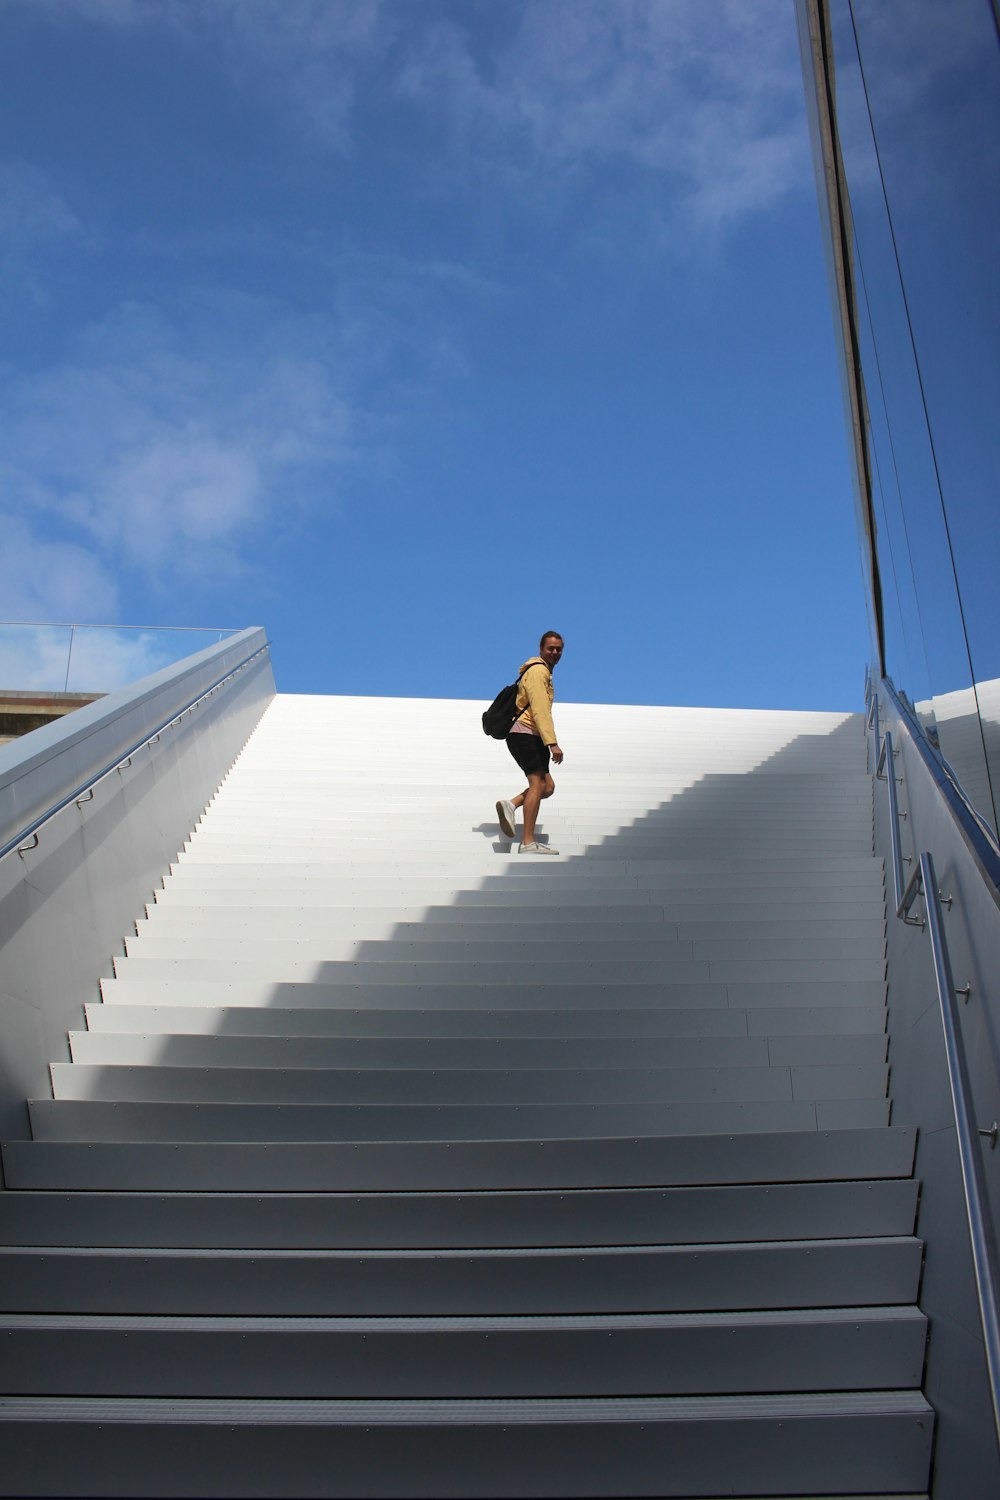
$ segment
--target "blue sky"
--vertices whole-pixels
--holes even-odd
[[[565,634],[559,695],[576,700],[855,709],[868,647],[841,406],[792,0],[99,0],[0,0],[0,524],[0,614],[7,619],[268,627],[279,690],[490,698],[548,627]],[[8,631],[0,670],[22,687],[42,656]],[[157,644],[148,638],[110,653],[105,670],[127,674],[155,664]]]

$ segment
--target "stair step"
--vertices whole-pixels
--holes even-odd
[[[912,1178],[882,1180],[773,1183],[717,1186],[436,1193],[132,1193],[7,1191],[0,1195],[0,1245],[18,1245],[303,1248],[471,1248],[572,1245],[689,1243],[912,1235],[918,1186]]]
[[[593,882],[560,885],[550,900],[539,906],[530,883],[504,882],[501,889],[467,890],[457,884],[444,888],[430,881],[406,884],[383,882],[320,882],[285,884],[259,882],[234,886],[216,881],[197,884],[171,878],[145,909],[150,920],[187,921],[203,911],[223,921],[262,911],[343,921],[392,920],[409,915],[434,923],[460,922],[471,916],[478,922],[510,923],[512,908],[520,921],[600,921],[645,920],[647,911],[656,912],[654,920],[715,920],[721,908],[733,920],[773,919],[867,918],[885,914],[882,884],[810,887],[752,892],[738,885],[710,891],[681,887],[666,890],[616,882],[595,886]],[[454,906],[431,904],[457,897]]]
[[[4,1178],[9,1189],[46,1188],[195,1191],[368,1191],[493,1189],[592,1188],[910,1178],[917,1134],[911,1127],[865,1129],[590,1139],[378,1142],[210,1143],[13,1141],[2,1145]]]
[[[772,1007],[749,1010],[704,1006],[694,1009],[647,1008],[641,1009],[528,1010],[392,1009],[383,1006],[364,1009],[263,1007],[88,1003],[85,1010],[89,1036],[138,1033],[143,1036],[194,1035],[227,1037],[338,1038],[392,1039],[497,1038],[616,1038],[620,1036],[658,1038],[772,1036],[830,1039],[835,1036],[876,1035],[885,1041],[886,1005]],[[118,981],[108,981],[108,989],[115,992]]]
[[[922,1374],[927,1321],[915,1308],[821,1307],[774,1312],[398,1318],[188,1317],[0,1315],[0,1381],[24,1395],[178,1397],[225,1396],[230,1399],[377,1399],[712,1395],[768,1392],[779,1377],[782,1391],[915,1389]]]
[[[615,883],[628,878],[641,887],[693,889],[704,879],[707,886],[724,885],[732,889],[779,886],[795,890],[833,885],[882,885],[884,878],[883,860],[869,855],[823,854],[822,859],[794,854],[747,857],[729,849],[716,858],[612,858],[607,850],[602,858],[586,857],[558,864],[505,854],[500,858],[491,847],[486,855],[432,862],[422,850],[398,851],[394,857],[359,859],[351,863],[352,877],[362,880],[394,881],[453,880],[462,888],[479,878],[516,882],[541,881],[543,887],[561,888],[567,884]],[[197,879],[210,882],[219,876],[232,885],[288,880],[307,882],[319,878],[329,881],[338,878],[338,864],[331,860],[269,860],[258,865],[241,860],[196,859],[189,850],[169,868],[192,882]]]
[[[683,1245],[431,1250],[305,1250],[45,1247],[0,1249],[6,1308],[11,1312],[155,1314],[358,1316],[451,1316],[513,1313],[526,1314],[705,1311],[904,1304],[915,1301],[921,1265],[921,1243],[910,1236]]]
[[[463,1500],[467,1497],[537,1496],[540,1474],[552,1496],[675,1496],[733,1494],[733,1453],[739,1453],[739,1488],[751,1496],[815,1494],[815,1476],[822,1475],[824,1491],[884,1495],[924,1489],[930,1456],[934,1414],[917,1391],[855,1393],[481,1401],[261,1401],[39,1397],[0,1399],[6,1485],[11,1493],[30,1498],[71,1493],[84,1473],[91,1493],[109,1497],[162,1497],[163,1474],[169,1472],[174,1493],[248,1497],[354,1497],[370,1491],[373,1474],[385,1500]]]
[[[449,872],[423,871],[405,875],[365,875],[360,869],[353,879],[298,865],[261,867],[174,865],[156,901],[196,905],[207,899],[220,904],[245,901],[296,905],[300,903],[363,908],[399,901],[434,903],[456,901],[462,907],[528,905],[537,897],[536,875],[518,874],[518,864],[502,876],[488,875],[473,885]],[[674,870],[653,878],[634,871],[629,874],[584,873],[585,865],[549,867],[546,887],[554,893],[554,904],[680,903],[708,905],[714,915],[719,906],[740,903],[750,907],[777,902],[877,902],[884,899],[884,875],[881,860],[861,870],[842,872],[803,868],[780,875],[759,870],[735,872],[727,862],[715,868]]]
[[[343,983],[266,979],[189,977],[140,979],[130,967],[127,979],[101,979],[101,994],[106,1005],[163,1005],[175,1000],[188,1006],[261,1007],[271,1010],[314,1008],[329,1012],[333,1009],[405,1009],[418,1012],[446,1009],[480,1011],[551,1011],[558,1007],[561,1014],[601,1010],[617,1003],[626,1008],[642,1007],[657,1011],[688,1008],[825,1007],[885,1006],[885,977],[866,980],[784,980],[672,983],[661,974],[658,982],[622,985],[612,981],[601,984],[490,983],[444,984],[425,978],[406,985],[348,982]]]
[[[609,1136],[753,1133],[875,1127],[888,1124],[888,1101],[882,1095],[841,1100],[769,1100],[629,1103],[504,1104],[308,1104],[212,1103],[29,1099],[31,1130],[35,1141],[139,1142],[144,1141],[201,1142],[361,1142],[598,1139]]]
[[[328,1066],[135,1065],[68,1063],[50,1065],[54,1100],[170,1103],[187,1100],[207,1104],[306,1106],[441,1107],[476,1106],[478,1120],[482,1108],[494,1105],[503,1108],[666,1103],[802,1101],[884,1098],[889,1071],[883,1063],[783,1067],[766,1063],[756,1066],[665,1063],[657,1068],[636,1066],[490,1067],[484,1062],[471,1067],[423,1068],[412,1056],[409,1066],[353,1068],[348,1064]]]
[[[672,1036],[629,1035],[625,1030],[620,1036],[444,1037],[401,1037],[305,1035],[262,1035],[84,1032],[68,1033],[73,1065],[185,1067],[340,1069],[517,1069],[542,1070],[577,1068],[599,1069],[710,1068],[815,1065],[879,1065],[884,1062],[888,1043],[884,1034],[767,1037],[742,1035]]]
[[[509,758],[477,733],[479,705],[308,699],[276,700],[130,936],[51,1076],[54,1096],[28,1101],[33,1138],[2,1148],[0,1364],[13,1397],[0,1401],[4,1493],[259,1496],[720,1496],[915,1495],[926,1489],[934,1417],[919,1393],[927,1329],[915,1302],[922,1262],[912,1173],[915,1132],[888,1128],[884,864],[871,855],[872,793],[859,717],[566,708],[575,761],[540,831],[563,851],[555,860],[522,859],[493,821],[494,780]],[[428,736],[408,732],[419,712],[469,750],[447,789]],[[628,771],[608,774],[608,743],[618,733],[630,744]],[[376,768],[363,744],[386,746]]]
[[[279,936],[259,929],[252,939],[235,932],[187,931],[180,946],[173,933],[144,926],[138,935],[125,938],[127,960],[115,959],[115,972],[125,975],[133,962],[149,975],[162,966],[166,972],[184,972],[196,966],[229,963],[243,971],[250,964],[259,972],[283,973],[291,964],[297,972],[301,963],[413,964],[457,965],[467,973],[485,964],[508,966],[513,973],[529,976],[534,963],[567,966],[618,964],[626,970],[654,963],[665,967],[689,961],[724,959],[766,959],[789,963],[850,962],[868,959],[878,966],[884,965],[885,940],[881,920],[863,933],[827,926],[827,937],[789,936],[779,938],[699,939],[641,935],[639,927],[599,935],[529,929],[530,937],[514,931],[505,938],[493,933],[485,937],[427,934],[418,939],[404,933],[387,939],[310,934]],[[664,934],[670,934],[672,924],[664,924]]]
[[[785,956],[686,958],[578,957],[570,947],[563,958],[523,957],[521,951],[511,955],[509,943],[498,945],[497,957],[478,960],[459,954],[454,957],[385,956],[337,961],[273,954],[257,958],[117,957],[112,961],[116,978],[217,980],[226,983],[252,981],[264,974],[270,982],[458,985],[464,984],[514,986],[533,984],[548,987],[681,983],[774,982],[883,981],[885,972],[884,957],[816,957],[813,945],[804,945],[800,955],[789,942]]]
[[[481,911],[449,911],[449,920],[404,920],[395,913],[378,923],[366,916],[339,920],[335,914],[320,910],[310,913],[266,909],[225,912],[187,909],[167,915],[153,907],[154,917],[137,925],[137,934],[126,939],[127,952],[170,953],[181,940],[189,953],[240,950],[236,945],[289,944],[328,945],[330,958],[345,944],[388,942],[396,945],[423,944],[435,948],[446,943],[477,946],[541,944],[629,945],[724,942],[833,943],[864,953],[885,951],[885,913],[852,920],[833,915],[796,920],[784,915],[777,919],[736,920],[721,916],[709,921],[682,921],[665,917],[663,908],[650,905],[623,913],[623,908],[579,908],[568,922],[549,907],[530,907],[524,912],[492,908],[491,920],[483,921]]]

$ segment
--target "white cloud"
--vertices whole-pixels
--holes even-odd
[[[76,0],[68,7],[64,0],[31,0],[32,9],[46,8],[60,22],[76,22],[132,28],[160,26],[200,50],[211,46],[236,82],[256,94],[261,92],[280,103],[284,111],[329,145],[343,150],[350,146],[349,118],[354,104],[357,68],[373,53],[386,35],[383,0]]]
[[[488,67],[476,62],[471,34],[456,21],[441,23],[429,30],[401,73],[402,90],[425,107],[443,107],[450,112],[453,151],[483,168],[499,160],[522,179],[539,175],[547,192],[554,177],[615,163],[659,176],[674,197],[674,219],[699,231],[716,231],[769,206],[795,185],[811,185],[802,114],[802,84],[790,7],[781,0],[724,0],[708,6],[701,0],[620,0],[614,5],[578,0],[549,0],[518,9],[518,24]]]
[[[85,692],[109,693],[165,666],[198,648],[187,634],[78,629],[56,626],[0,625],[0,688],[10,691]]]
[[[503,0],[503,4],[452,6],[407,0],[77,0],[71,15],[106,24],[165,25],[200,48],[211,47],[237,83],[336,150],[351,151],[359,101],[419,107],[422,127],[445,132],[448,159],[423,168],[447,188],[449,173],[474,171],[545,204],[557,185],[570,185],[605,165],[626,166],[659,179],[675,225],[700,234],[715,234],[776,202],[795,184],[813,190],[803,117],[801,72],[790,0]],[[67,14],[60,0],[44,0],[55,17]]]
[[[68,619],[114,615],[118,603],[117,589],[112,574],[88,547],[61,538],[46,535],[36,516],[33,526],[22,516],[0,504],[0,526],[3,538],[0,554],[0,611],[5,618],[18,617],[25,619]]]
[[[297,348],[297,331],[283,328],[271,305],[255,306],[240,298],[247,326],[241,339],[205,303],[172,323],[146,307],[126,307],[80,340],[74,357],[18,381],[0,383],[0,403],[5,413],[5,443],[0,455],[0,509],[22,518],[21,529],[5,535],[4,553],[14,572],[38,579],[12,613],[112,618],[117,600],[108,580],[128,573],[164,595],[179,579],[233,578],[264,562],[262,539],[278,508],[309,507],[318,473],[328,495],[348,449],[351,422],[346,401],[334,386],[331,368]],[[67,583],[74,569],[88,584],[75,591]],[[39,539],[50,533],[60,536],[63,553]]]
[[[78,234],[81,228],[78,220],[63,198],[53,190],[42,173],[22,162],[0,161],[0,239],[6,244],[32,244],[42,240]]]
[[[82,233],[81,224],[63,197],[55,191],[42,173],[21,161],[0,161],[0,293],[21,297],[26,296],[36,305],[46,305],[49,299],[44,279],[39,273],[38,262],[43,252],[66,241],[79,239]]]

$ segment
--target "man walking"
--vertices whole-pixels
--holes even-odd
[[[506,740],[509,751],[526,776],[528,784],[525,790],[511,799],[497,801],[496,808],[502,833],[513,840],[516,836],[515,813],[517,808],[522,808],[522,831],[519,854],[538,855],[555,855],[559,851],[546,844],[538,844],[535,839],[535,827],[540,801],[553,796],[555,785],[549,769],[550,759],[559,765],[563,759],[563,752],[557,741],[551,710],[554,695],[552,672],[563,652],[563,639],[557,632],[549,631],[542,636],[537,657],[530,658],[522,667],[516,702],[518,715]]]

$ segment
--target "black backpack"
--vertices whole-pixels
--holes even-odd
[[[518,714],[516,703],[517,693],[521,678],[530,667],[541,663],[533,660],[524,667],[515,682],[503,688],[482,716],[483,729],[485,734],[497,740],[505,740]]]

